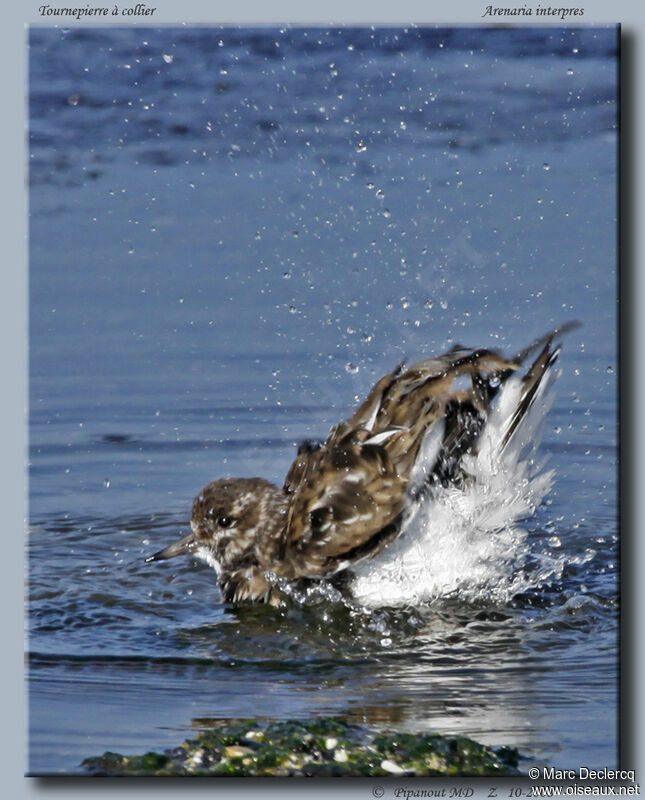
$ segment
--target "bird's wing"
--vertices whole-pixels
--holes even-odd
[[[406,480],[398,475],[383,443],[370,441],[370,434],[364,428],[352,429],[345,423],[334,428],[325,444],[313,453],[299,453],[289,474],[289,487],[293,493],[289,509],[282,550],[285,558],[292,564],[298,576],[321,576],[339,571],[349,563],[375,554],[397,535],[405,498]],[[403,432],[395,431],[391,436],[400,436]]]
[[[452,483],[460,478],[463,455],[476,451],[478,437],[487,419],[491,404],[503,384],[534,351],[542,349],[522,381],[518,405],[510,417],[501,447],[505,447],[526,414],[558,353],[550,347],[553,340],[577,326],[576,322],[564,324],[509,359],[490,349],[471,350],[457,345],[444,355],[418,362],[407,369],[403,364],[377,382],[367,397],[349,420],[334,427],[325,443],[302,445],[285,481],[284,490],[291,498],[280,554],[290,562],[296,577],[331,575],[357,560],[375,555],[399,534],[408,496],[413,498],[435,483]]]
[[[468,403],[473,406],[488,406],[494,376],[510,374],[517,366],[491,351],[454,348],[443,356],[420,362],[405,371],[402,365],[381,379],[349,420],[334,427],[325,443],[302,445],[285,481],[284,489],[291,498],[281,551],[299,576],[319,576],[336,572],[357,560],[375,555],[398,535],[406,502],[406,494],[421,447],[428,433],[436,431],[437,448],[447,436],[452,449],[456,448],[454,427],[446,423],[446,411],[450,404]],[[470,378],[466,390],[456,385],[463,374]]]

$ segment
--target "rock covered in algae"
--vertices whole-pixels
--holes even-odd
[[[255,721],[224,721],[174,749],[161,753],[148,752],[142,755],[126,756],[110,752],[85,760],[82,765],[91,775],[188,776],[223,776],[227,777],[274,776],[488,776],[517,775],[518,751],[508,748],[491,748],[464,737],[447,737],[437,734],[377,733],[337,718],[328,718],[305,722],[290,721],[263,725]]]

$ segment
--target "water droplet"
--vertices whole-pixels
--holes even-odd
[[[290,313],[295,314],[297,313],[297,309],[294,305],[290,305],[289,308]]]
[[[109,488],[111,484],[110,479],[106,478],[103,483],[106,488]]]
[[[287,280],[291,279],[292,276],[290,272],[288,271],[287,271],[283,273],[283,277],[286,281]]]
[[[368,343],[372,341],[373,337],[373,334],[369,333],[363,333],[361,336],[361,340]]]
[[[355,374],[359,372],[359,366],[351,362],[348,362],[345,366],[345,371],[351,374]]]
[[[551,168],[549,164],[545,162],[543,165],[543,170],[546,171],[550,171]]]
[[[68,105],[75,106],[79,105],[80,99],[79,95],[72,95],[67,98]]]
[[[254,236],[255,240],[261,240],[261,233],[258,231],[257,231]]]
[[[378,189],[375,194],[377,198],[382,199],[385,197],[385,194],[382,189]]]
[[[557,535],[552,535],[548,540],[549,545],[553,547],[557,548],[561,547],[562,543],[560,539]]]
[[[424,306],[428,309],[432,309],[434,304],[433,303],[430,299],[427,299],[424,304]]]
[[[441,300],[440,303],[440,305],[443,310],[447,310],[448,306],[448,302],[445,300]]]
[[[357,146],[356,149],[357,152],[360,153],[367,151],[367,145],[362,141],[360,141]]]
[[[574,74],[574,70],[570,68],[568,69],[567,70],[567,75],[571,76],[572,75]]]
[[[382,215],[387,219],[389,219],[391,216],[391,211],[387,208],[383,210]]]
[[[488,380],[490,388],[498,388],[501,382],[500,376],[496,374],[490,376],[489,381]]]
[[[174,55],[166,53],[165,52],[162,56],[162,57],[165,63],[170,64],[172,63],[174,59]]]
[[[372,182],[368,182],[367,184],[367,188],[371,190],[374,189],[375,184]]]
[[[407,128],[407,124],[405,121],[401,121],[400,123],[400,127],[402,130],[406,130]]]
[[[607,367],[607,373],[608,373],[612,374],[614,371],[613,367],[611,365]]]

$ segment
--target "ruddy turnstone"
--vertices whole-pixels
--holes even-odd
[[[468,457],[476,454],[496,398],[504,409],[501,428],[497,419],[497,450],[503,454],[547,382],[559,352],[553,341],[579,324],[571,321],[542,337],[509,359],[491,349],[468,349],[457,345],[443,355],[421,361],[408,368],[402,364],[379,380],[350,419],[334,426],[324,442],[303,442],[281,488],[261,478],[224,478],[208,484],[193,501],[190,533],[146,559],[148,563],[186,554],[200,557],[216,570],[224,599],[229,602],[252,601],[280,604],[284,596],[280,586],[326,580],[348,585],[353,565],[376,556],[404,531],[414,509],[444,487],[460,488],[469,484]],[[521,368],[533,354],[538,353],[522,375]]]

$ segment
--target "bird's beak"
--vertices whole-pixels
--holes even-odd
[[[192,532],[186,536],[145,559],[145,563],[169,559],[181,555],[191,554],[196,550],[197,543],[194,532]]]

